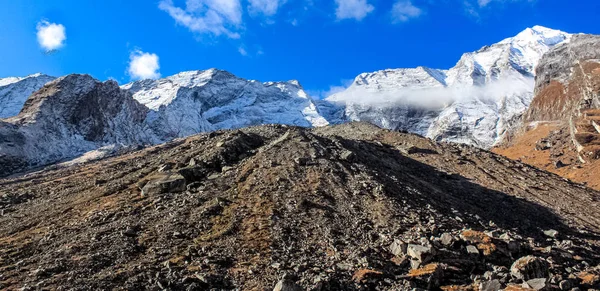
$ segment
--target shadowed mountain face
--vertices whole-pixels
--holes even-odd
[[[0,288],[34,286],[38,288],[125,289],[220,290],[271,290],[277,283],[305,290],[403,290],[417,287],[433,289],[452,285],[471,286],[492,282],[502,287],[524,283],[539,276],[547,279],[548,286],[565,281],[570,274],[595,276],[593,267],[600,263],[597,246],[600,216],[596,210],[599,193],[542,171],[469,146],[435,143],[422,137],[384,130],[368,124],[354,123],[337,126],[309,129],[281,126],[265,126],[204,134],[96,162],[34,173],[14,179],[0,180],[2,192],[0,224]],[[574,279],[572,284],[584,287],[597,283]],[[535,256],[515,264],[516,260],[527,255]]]

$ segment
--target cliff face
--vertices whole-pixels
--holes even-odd
[[[100,82],[88,75],[69,75],[50,82],[29,97],[19,115],[3,120],[0,125],[0,175],[6,175],[28,168],[68,159],[105,146],[128,146],[148,143],[149,136],[143,123],[148,110],[132,98],[131,93],[120,89],[115,81]]]
[[[567,120],[574,116],[579,116],[581,109],[600,108],[600,36],[590,35],[574,35],[570,42],[558,46],[546,53],[541,60],[536,70],[536,80],[534,92],[535,96],[525,116],[524,122]]]
[[[493,150],[513,159],[517,159],[595,188],[600,190],[600,166],[600,96],[600,36],[586,35],[573,35],[570,42],[557,46],[544,55],[536,69],[535,96],[523,119],[523,128],[518,132],[513,132],[513,137],[507,146]]]

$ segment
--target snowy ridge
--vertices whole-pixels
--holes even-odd
[[[41,74],[34,74],[24,77],[12,77],[0,79],[0,118],[7,118],[18,114],[29,96],[34,92],[38,90],[47,83],[55,79],[56,78]]]
[[[534,26],[523,31],[514,37],[505,39],[494,45],[486,46],[475,52],[465,53],[454,67],[448,70],[438,70],[421,67],[414,69],[396,69],[360,74],[347,90],[330,96],[325,100],[337,103],[337,109],[332,114],[336,116],[331,120],[344,121],[339,115],[343,115],[349,120],[361,120],[370,121],[389,129],[406,130],[423,135],[439,141],[450,141],[470,144],[485,148],[490,148],[502,140],[507,132],[519,122],[521,116],[527,109],[533,98],[533,87],[536,67],[543,54],[554,46],[567,42],[572,38],[570,34],[538,26]],[[332,112],[331,105],[324,104],[324,111]]]
[[[150,109],[146,122],[156,133],[156,143],[179,137],[183,137],[202,132],[223,129],[230,129],[262,124],[276,123],[309,127],[328,125],[327,120],[318,113],[315,103],[302,88],[297,81],[283,82],[271,82],[263,83],[253,80],[246,80],[237,77],[228,72],[215,69],[203,71],[183,72],[173,76],[158,80],[144,80],[124,85],[122,88],[130,91],[135,99]]]

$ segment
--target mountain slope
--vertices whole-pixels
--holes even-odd
[[[0,121],[0,175],[5,175],[34,166],[47,164],[75,157],[84,153],[106,146],[115,147],[137,145],[149,142],[151,133],[144,131],[143,121],[146,115],[147,109],[135,101],[128,92],[121,90],[115,81],[100,82],[87,75],[69,75],[50,82],[29,97],[19,115]]]
[[[566,284],[584,289],[598,287],[594,267],[600,263],[598,245],[600,218],[595,206],[600,194],[547,173],[476,148],[462,145],[439,144],[415,135],[384,130],[371,125],[356,123],[312,129],[277,126],[263,126],[204,134],[93,163],[37,173],[18,179],[0,180],[0,185],[6,194],[0,199],[0,288],[78,289],[271,290],[279,281],[293,290],[401,290],[424,289],[469,290],[490,284],[499,288],[543,283],[550,290]]]
[[[56,78],[41,74],[36,74],[25,77],[13,77],[0,79],[0,119],[17,115],[20,111],[30,95],[41,88],[45,84],[55,79]]]
[[[472,144],[485,148],[489,148],[503,140],[507,132],[516,126],[521,116],[527,109],[533,97],[533,91],[535,68],[542,55],[552,47],[569,41],[571,36],[567,33],[536,26],[527,29],[513,37],[471,53],[464,54],[455,67],[447,71],[424,68],[388,70],[369,74],[360,74],[347,90],[327,98],[328,101],[337,103],[348,119],[372,121],[385,128],[407,130],[441,141],[449,141]]]

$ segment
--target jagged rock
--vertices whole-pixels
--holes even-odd
[[[182,192],[186,190],[186,181],[182,175],[174,173],[166,173],[148,182],[142,189],[142,195],[146,196],[151,195],[158,195],[166,193],[173,193]]]
[[[454,241],[454,237],[449,233],[443,233],[440,237],[440,241],[442,245],[446,246],[450,246]]]
[[[429,260],[430,260],[432,256],[434,251],[432,247],[430,246],[425,246],[413,244],[408,244],[407,247],[407,255],[420,263],[425,263]]]
[[[535,279],[527,280],[526,285],[527,283],[528,288],[531,288],[537,290],[545,290],[547,287],[548,286],[546,278],[539,278]]]
[[[478,255],[480,254],[478,249],[476,249],[478,248],[472,245],[468,245],[467,247],[466,245],[466,250],[468,254],[473,255]]]
[[[512,265],[510,271],[511,275],[519,279],[526,280],[534,279],[539,278],[546,278],[548,271],[548,265],[547,261],[541,258],[533,256],[525,256],[515,261]]]
[[[502,284],[498,281],[500,280],[489,280],[491,281],[487,281],[480,283],[479,287],[479,291],[497,291],[501,289],[502,288]]]
[[[549,237],[552,238],[557,238],[559,234],[558,231],[552,229],[544,231],[544,234]]]
[[[394,240],[394,241],[390,247],[390,252],[396,256],[401,257],[407,254],[407,252],[408,244],[400,240]]]

